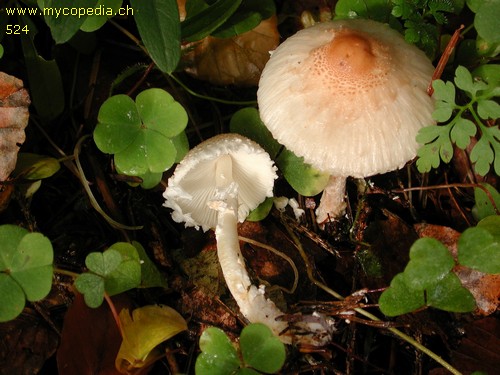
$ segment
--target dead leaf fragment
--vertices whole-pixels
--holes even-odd
[[[29,116],[28,106],[30,105],[30,99],[27,90],[23,88],[23,84],[21,80],[0,71],[0,181],[5,181],[15,167],[18,153],[20,146],[25,141],[25,135],[24,130],[27,125]]]
[[[56,332],[46,324],[38,314],[33,313],[26,311],[16,319],[0,324],[0,337],[2,337],[2,342],[0,346],[0,374],[12,374],[25,375],[38,373],[48,358],[51,357],[56,350],[59,340]]]
[[[73,303],[69,308],[65,316],[61,339],[61,343],[57,353],[58,370],[59,374],[83,375],[88,374],[115,375],[120,374],[116,369],[114,363],[121,341],[121,337],[108,305],[104,304],[95,309],[88,307],[85,303],[81,294],[75,292],[75,298]],[[130,306],[130,300],[124,294],[111,297],[116,308],[120,309]]]
[[[183,57],[183,61],[186,66],[185,71],[197,78],[219,85],[257,86],[262,70],[269,58],[270,52],[278,46],[279,36],[277,29],[277,20],[274,16],[263,21],[254,29],[240,35],[226,39],[208,37],[199,42],[185,46],[186,50],[191,49]]]

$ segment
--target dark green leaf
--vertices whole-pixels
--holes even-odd
[[[479,35],[484,39],[490,42],[496,43],[500,42],[500,30],[498,22],[500,18],[500,0],[491,0],[489,1],[485,1],[477,10],[474,20],[474,25]]]
[[[460,237],[458,243],[458,257],[460,264],[487,273],[500,273],[500,216],[489,216],[480,221],[476,227],[468,228]]]
[[[161,71],[168,73],[172,73],[177,67],[181,55],[180,42],[180,22],[178,8],[176,0],[150,0],[146,1],[140,0],[130,0],[131,4],[134,10],[134,18],[138,28],[140,36],[152,59]]]
[[[108,98],[101,106],[98,115],[98,123],[93,134],[94,140],[98,148],[103,152],[112,154],[122,151],[131,144],[140,131],[141,122],[139,113],[133,100],[126,95],[120,94]]]
[[[201,334],[199,342],[199,346],[202,352],[197,358],[195,366],[195,373],[198,375],[232,375],[240,366],[237,351],[225,333],[217,327],[209,327]]]
[[[249,214],[246,218],[247,221],[258,221],[262,220],[266,217],[267,217],[273,206],[274,198],[272,197],[268,197],[257,207],[249,213]]]
[[[500,193],[492,186],[486,183],[481,184],[486,188],[489,193],[488,195],[483,189],[478,187],[474,188],[474,193],[477,212],[478,219],[483,219],[491,215],[498,215],[497,210],[500,210]],[[491,200],[492,199],[495,204],[496,210]]]
[[[230,121],[230,128],[231,132],[237,133],[246,137],[254,141],[264,148],[266,152],[270,154],[272,158],[275,158],[278,153],[283,146],[276,141],[272,136],[271,132],[267,128],[261,120],[257,109],[248,107],[241,109],[234,113]]]
[[[139,256],[136,249],[132,244],[124,242],[119,242],[114,244],[107,250],[104,253],[115,251],[119,253],[121,257],[121,261],[117,267],[110,273],[107,276],[104,283],[106,292],[112,296],[140,286],[141,280],[141,268]]]
[[[172,166],[175,161],[176,155],[176,150],[171,140],[163,136],[160,136],[154,132],[148,131],[148,129],[141,129],[132,142],[126,149],[115,154],[115,163],[122,173],[132,176],[139,176],[147,172],[160,173]]]
[[[136,100],[137,109],[141,118],[143,124],[150,130],[166,137],[171,138],[181,133],[186,127],[188,120],[187,113],[180,103],[174,100],[172,96],[164,90],[153,88],[143,91],[137,95]]]
[[[452,256],[446,247],[442,243],[435,239],[431,238],[421,238],[414,242],[410,250],[410,260],[404,271],[404,277],[406,285],[415,290],[424,290],[438,281],[444,278],[450,271],[454,265],[454,261]]]
[[[381,312],[387,316],[395,316],[405,314],[417,310],[425,305],[424,295],[423,291],[410,288],[405,282],[405,278],[401,272],[395,276],[391,282],[390,287],[382,293],[379,299],[379,305]]]
[[[76,278],[74,284],[78,291],[83,294],[86,305],[92,308],[96,308],[100,306],[104,299],[104,294],[105,290],[104,285],[104,279],[96,274],[88,273],[83,273]]]
[[[65,94],[63,89],[61,73],[55,60],[46,60],[38,54],[32,39],[36,33],[33,31],[28,34],[21,33],[21,44],[27,71],[28,78],[30,85],[30,94],[32,102],[39,116],[46,122],[50,122],[60,115],[64,109],[65,101]],[[24,25],[29,25],[30,30],[37,30],[28,17],[22,17],[21,19]]]
[[[455,274],[450,272],[441,280],[434,285],[428,288],[426,293],[427,301],[427,305],[446,311],[457,312],[468,312],[473,311],[476,307],[475,299],[468,289],[462,286],[459,278]]]
[[[391,0],[362,0],[364,1],[356,0],[340,0],[336,3],[334,15],[336,19],[356,18],[368,18],[383,22],[387,22],[393,8]]]
[[[24,293],[22,289],[16,281],[11,277],[5,273],[0,272],[0,291],[1,295],[0,312],[0,322],[5,322],[16,318],[23,311],[25,304],[25,297]]]
[[[244,362],[248,365],[259,371],[266,373],[275,373],[279,371],[284,364],[286,357],[285,345],[272,332],[265,324],[254,323],[247,326],[242,330],[240,338],[240,346]]]
[[[181,23],[182,39],[188,41],[195,41],[200,40],[210,35],[222,25],[236,10],[241,5],[241,0],[218,0],[207,8],[188,18]]]
[[[103,26],[112,16],[106,14],[108,10],[112,10],[113,14],[117,13],[122,5],[122,0],[98,0],[96,4],[96,12],[93,14],[88,16],[80,27],[81,31],[90,32],[97,30]],[[106,13],[101,11],[106,8]],[[105,8],[99,8],[100,6]],[[103,13],[105,14],[98,14]]]
[[[115,250],[110,250],[102,253],[98,252],[93,252],[87,255],[85,262],[86,265],[89,270],[101,276],[107,276],[117,268],[121,262],[122,258],[119,252]]]
[[[56,43],[60,44],[66,42],[75,35],[82,25],[87,17],[85,10],[90,7],[95,7],[97,0],[38,0],[39,5],[44,11],[44,15],[46,23],[50,27],[52,36]],[[69,11],[76,13],[70,15]],[[69,12],[66,14],[62,13],[64,12]]]
[[[293,153],[285,148],[275,161],[278,167],[282,172],[287,181],[292,187],[296,191],[300,194],[306,196],[313,196],[318,194],[323,191],[327,184],[330,176],[305,163],[302,157],[298,157]]]
[[[141,283],[140,287],[144,288],[157,287],[167,287],[166,279],[159,271],[155,265],[148,256],[145,250],[141,244],[133,240],[132,244],[135,248],[139,257],[140,261],[141,269]]]

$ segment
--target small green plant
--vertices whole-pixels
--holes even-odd
[[[78,276],[75,281],[75,286],[84,296],[85,301],[88,306],[96,308],[102,304],[105,292],[111,296],[139,286],[141,277],[139,257],[135,248],[131,245],[127,243],[116,243],[102,253],[98,252],[90,253],[86,258],[85,263],[89,271]]]
[[[483,188],[476,187],[474,190],[475,201],[476,203],[473,209],[473,212],[478,220],[480,220],[493,215],[499,215],[500,203],[500,193],[492,186],[485,183],[481,185]]]
[[[0,227],[0,323],[16,318],[24,309],[25,301],[37,301],[47,296],[51,289],[53,270],[53,249],[50,240],[40,233],[32,233],[25,229],[14,225],[7,224]]]
[[[470,158],[477,173],[483,176],[487,174],[492,163],[497,175],[500,175],[500,131],[498,126],[488,126],[485,122],[489,120],[494,120],[500,117],[500,105],[492,99],[499,95],[498,84],[500,76],[488,77],[489,81],[474,77],[464,66],[459,66],[456,70],[454,83],[437,80],[433,81],[434,95],[436,102],[436,108],[433,114],[433,118],[443,125],[426,127],[420,130],[417,136],[417,141],[423,145],[418,152],[417,166],[421,174],[439,166],[441,161],[449,163],[453,156],[453,143],[462,150],[468,147],[473,136],[480,130],[481,136],[471,151]],[[456,88],[463,90],[469,99],[465,105],[456,104]],[[466,117],[472,115],[472,120]]]
[[[89,271],[81,274],[75,279],[75,285],[79,292],[83,293],[86,304],[90,307],[96,308],[102,304],[105,292],[111,296],[121,293],[134,288],[145,287],[165,286],[165,282],[154,265],[148,257],[140,244],[136,242],[130,243],[122,242],[118,242],[109,247],[105,252],[92,252],[86,258],[85,263]]]
[[[456,264],[449,250],[438,240],[431,238],[421,238],[414,243],[410,250],[410,260],[404,271],[396,275],[392,281],[389,288],[383,292],[379,300],[380,309],[386,316],[395,316],[411,312],[424,307],[431,307],[454,312],[468,312],[473,310],[476,306],[474,298],[470,292],[462,286],[459,278],[451,271]],[[487,273],[500,273],[500,216],[488,216],[479,222],[477,226],[469,228],[463,232],[458,241],[458,264]]]
[[[186,112],[182,106],[177,102],[164,90],[155,88],[146,90],[137,95],[135,102],[128,96],[121,94],[110,97],[102,104],[98,116],[98,123],[94,131],[94,140],[98,148],[103,152],[113,154],[117,171],[126,175],[142,177],[142,187],[147,188],[153,187],[161,181],[162,173],[183,157],[189,148],[186,136],[184,132],[188,120]]]
[[[257,323],[246,326],[241,333],[239,343],[239,352],[228,337],[221,329],[213,327],[208,328],[202,333],[199,343],[202,353],[198,356],[195,367],[196,374],[213,375],[237,374],[246,375],[263,373],[268,374],[276,373],[283,367],[286,357],[286,352],[284,344],[276,337],[274,336],[269,328],[263,324]]]
[[[450,13],[455,12],[455,3],[458,1],[446,0],[392,0],[393,5],[392,15],[402,20],[405,29],[404,32],[405,40],[411,44],[415,44],[427,53],[428,56],[434,56],[438,46],[438,25],[442,25],[447,23],[446,13]],[[431,20],[435,22],[428,22]]]

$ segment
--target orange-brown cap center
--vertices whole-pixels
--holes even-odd
[[[325,51],[326,57],[331,65],[332,69],[356,76],[359,75],[369,74],[376,66],[376,57],[373,51],[373,39],[364,34],[348,30],[340,32],[329,44],[325,46]]]

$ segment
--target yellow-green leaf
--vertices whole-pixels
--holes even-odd
[[[164,341],[187,329],[187,324],[183,317],[176,311],[168,306],[150,305],[133,310],[132,317],[128,309],[123,309],[119,315],[123,331],[123,340],[115,362],[115,365],[118,370],[123,372],[131,368],[140,368],[154,361],[157,357],[154,352],[155,347]]]

